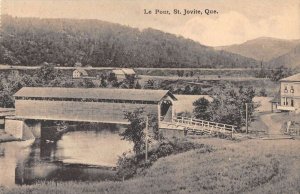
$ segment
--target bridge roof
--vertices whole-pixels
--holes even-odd
[[[172,98],[173,100],[177,100],[175,96],[167,90],[154,90],[132,89],[122,89],[100,88],[71,88],[49,87],[22,87],[18,92],[13,95],[16,97],[30,97],[65,98],[71,98],[94,99],[105,99],[122,100],[145,101],[153,101],[157,102],[161,101],[164,97],[168,96]]]

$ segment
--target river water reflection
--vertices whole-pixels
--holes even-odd
[[[32,184],[38,181],[68,181],[72,180],[81,181],[92,181],[111,180],[115,179],[115,167],[119,156],[123,153],[132,149],[133,144],[120,138],[118,130],[103,130],[94,131],[90,130],[85,131],[81,130],[72,131],[65,134],[56,142],[48,141],[48,143],[38,140],[31,140],[19,142],[0,143],[0,185],[9,187],[18,184]]]

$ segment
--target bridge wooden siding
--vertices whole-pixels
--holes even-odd
[[[237,134],[237,126],[220,123],[212,122],[198,119],[186,117],[177,117],[172,119],[172,122],[161,122],[161,128],[165,128],[179,130],[185,130],[187,133],[199,135],[197,134],[211,134],[209,135],[217,134],[221,134],[230,135],[232,138],[234,134]]]
[[[144,108],[146,113],[157,114],[158,110],[158,105],[154,104],[141,104],[119,103],[102,102],[100,103],[96,102],[56,101],[48,101],[44,100],[40,101],[36,100],[16,100],[16,116],[22,118],[27,119],[50,120],[78,121],[87,122],[100,122],[109,123],[124,124],[128,124],[128,121],[124,119],[125,111],[132,111],[138,108]]]
[[[58,120],[69,121],[92,122],[112,123],[121,124],[128,124],[128,120],[124,118],[125,112],[136,110],[138,108],[144,108],[144,115],[156,115],[158,119],[161,116],[171,119],[174,113],[172,106],[173,102],[177,100],[174,95],[167,90],[118,89],[110,88],[69,88],[47,87],[23,87],[14,95],[15,99],[15,106],[16,112],[15,117],[10,119],[37,120]],[[168,111],[166,111],[162,114],[164,106],[169,101]]]

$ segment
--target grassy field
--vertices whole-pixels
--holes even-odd
[[[123,182],[102,182],[86,183],[78,182],[54,183],[42,183],[30,186],[21,186],[9,189],[2,189],[1,193],[42,193],[46,194],[51,193],[134,193],[273,193],[300,193],[300,157],[298,153],[300,146],[300,141],[296,140],[267,141],[261,140],[248,140],[240,142],[233,142],[228,140],[212,139],[191,139],[194,143],[202,143],[213,146],[214,151],[208,152],[198,149],[175,155],[159,159],[154,165],[134,178]]]
[[[227,68],[221,69],[217,68],[213,69],[197,68],[180,68],[182,69],[174,68],[135,68],[138,74],[142,75],[159,76],[177,76],[178,71],[182,72],[184,77],[191,77],[192,74],[194,78],[195,77],[202,77],[206,75],[217,76],[223,76],[244,77],[254,77],[259,71],[259,69],[247,69],[239,68],[241,69],[235,68],[231,68],[233,69]]]

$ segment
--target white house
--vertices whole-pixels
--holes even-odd
[[[300,73],[294,75],[280,80],[280,106],[277,106],[277,109],[281,110],[290,111],[294,111],[299,112],[300,110]]]

